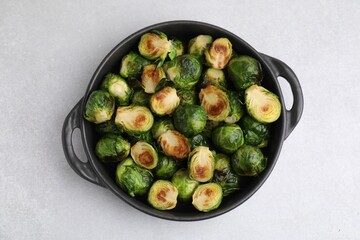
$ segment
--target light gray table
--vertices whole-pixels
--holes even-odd
[[[359,0],[335,1],[287,1],[283,0],[265,1],[173,1],[83,1],[10,1],[0,0],[0,7],[0,189],[0,239],[222,239],[226,238],[237,239],[359,239],[360,209],[360,77],[360,31]],[[240,36],[259,51],[283,60],[296,72],[301,82],[305,98],[305,110],[299,125],[285,142],[277,164],[269,179],[251,199],[236,209],[224,215],[207,221],[184,223],[166,221],[151,217],[128,206],[109,191],[89,183],[78,177],[67,164],[63,154],[60,135],[62,124],[66,115],[84,93],[88,82],[100,61],[117,43],[136,30],[154,23],[176,19],[198,20],[221,26]],[[74,138],[78,155],[85,160],[78,132]],[[291,99],[288,88],[283,83],[288,105]]]

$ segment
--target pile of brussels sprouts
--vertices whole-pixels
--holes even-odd
[[[213,39],[210,35],[199,35],[189,41],[186,54],[184,43],[175,38],[168,38],[163,32],[153,31],[142,35],[138,45],[138,51],[132,51],[122,58],[119,74],[110,73],[105,76],[99,90],[93,91],[87,100],[84,118],[96,124],[95,128],[100,137],[96,145],[95,153],[102,162],[109,163],[119,162],[115,175],[115,180],[119,187],[133,197],[146,197],[149,204],[158,210],[169,210],[176,207],[177,201],[190,202],[199,211],[207,212],[215,209],[220,205],[222,198],[239,189],[240,176],[258,176],[266,167],[267,160],[260,149],[267,146],[270,135],[270,124],[279,118],[281,111],[281,105],[277,96],[260,85],[263,75],[259,62],[250,56],[238,55],[233,51],[231,42],[226,38]]]

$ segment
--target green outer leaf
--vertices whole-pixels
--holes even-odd
[[[86,103],[84,117],[87,121],[93,122],[97,124],[110,120],[115,109],[115,103],[114,99],[108,92],[100,90],[96,90],[91,93]]]
[[[115,74],[110,73],[105,76],[105,77],[100,87],[102,91],[103,90],[108,92],[115,98],[117,105],[122,106],[128,105],[130,100],[133,93],[133,89],[129,87],[129,86],[125,80],[121,77],[120,76]],[[119,84],[121,84],[123,93],[119,96],[117,92],[114,92],[113,86],[119,86]]]
[[[120,70],[120,75],[125,78],[136,78],[140,76],[142,71],[143,66],[150,64],[151,62],[138,54],[134,52],[129,52],[128,54],[123,57]]]
[[[192,104],[197,105],[199,104],[198,95],[194,88],[189,90],[187,89],[179,89],[178,91],[177,89],[177,94],[180,99],[180,104]]]
[[[172,178],[172,182],[178,190],[178,199],[181,201],[186,202],[191,200],[192,195],[199,184],[200,183],[196,181],[189,178],[189,174],[187,169],[183,168],[181,169],[180,169],[174,174]]]
[[[189,139],[190,141],[191,146],[191,150],[192,150],[199,146],[205,146],[210,147],[210,139],[203,135],[204,134],[199,134],[197,135],[196,135]]]
[[[170,179],[174,174],[177,171],[178,167],[177,161],[161,153],[158,154],[159,159],[157,167],[153,170],[155,176],[159,179]]]
[[[155,139],[157,139],[160,135],[168,130],[173,130],[175,129],[171,118],[167,117],[161,117],[163,118],[158,118],[154,123],[151,130],[152,136]]]
[[[180,89],[190,89],[194,87],[200,79],[202,68],[200,61],[194,56],[187,54],[177,57],[163,65],[166,72],[168,79],[174,82],[175,88]]]
[[[216,156],[215,170],[214,173],[213,181],[217,183],[222,187],[224,197],[225,196],[227,196],[233,192],[237,190],[239,190],[239,177],[234,173],[233,172],[230,165],[230,159],[227,155],[219,153]]]
[[[230,61],[228,65],[228,75],[236,90],[240,91],[246,89],[252,85],[260,83],[263,79],[263,75],[260,63],[255,59],[251,57],[242,55],[244,56],[233,57]]]
[[[196,105],[185,104],[181,104],[176,110],[173,117],[174,119],[174,124],[175,128],[186,136],[189,137],[196,135],[202,132],[205,127],[207,120],[207,114],[205,110],[200,106]]]
[[[231,108],[230,112],[228,116],[224,121],[227,123],[235,123],[239,121],[243,115],[244,115],[245,111],[244,107],[240,100],[240,98],[235,91],[229,91],[227,92],[230,104],[230,108]]]
[[[129,155],[130,149],[130,143],[126,140],[120,136],[112,135],[107,135],[103,137],[97,142],[95,149],[95,152],[99,159],[105,163],[110,162],[118,162],[125,158]]]
[[[240,120],[240,125],[243,131],[245,140],[245,144],[255,146],[259,146],[257,145],[263,144],[269,139],[270,135],[270,127],[268,124],[264,124],[257,121],[249,116],[245,116]]]
[[[144,106],[148,107],[149,105],[150,98],[150,94],[145,93],[143,89],[137,88],[139,89],[134,90],[134,93],[132,97],[131,102],[133,105]]]
[[[230,154],[234,152],[240,147],[244,144],[244,139],[242,129],[236,124],[226,124],[224,125],[219,127],[214,130],[212,134],[212,141],[214,145],[215,148],[221,152],[225,153]]]
[[[120,187],[122,189],[126,192],[132,197],[139,196],[145,196],[148,191],[153,181],[153,177],[152,172],[148,170],[140,167],[135,164],[131,158],[127,158],[122,162],[118,165],[116,172],[116,182]]]
[[[232,155],[231,160],[232,169],[233,169],[235,173],[241,176],[256,176],[260,174],[266,167],[267,161],[266,159],[259,148],[248,145],[245,145],[240,148]]]

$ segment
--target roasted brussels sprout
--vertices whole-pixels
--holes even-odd
[[[220,151],[224,153],[231,154],[244,144],[244,139],[242,129],[236,124],[226,124],[224,125],[219,127],[214,130],[212,134],[212,144],[213,142],[215,148]]]
[[[95,125],[95,128],[96,132],[100,134],[100,135],[113,134],[119,135],[123,133],[123,129],[119,126],[116,125],[113,119],[112,119],[105,122],[98,124]]]
[[[258,175],[266,168],[267,160],[259,148],[248,145],[245,145],[241,147],[232,155],[231,160],[232,169],[233,169],[235,173],[241,176],[256,176]]]
[[[221,186],[219,184],[215,183],[208,183],[206,184],[202,184],[197,187],[193,195],[192,199],[192,203],[195,208],[200,211],[204,212],[208,212],[212,210],[215,210],[221,203],[223,195]]]
[[[198,104],[198,97],[196,91],[193,89],[190,90],[186,89],[181,89],[177,90],[177,95],[179,96],[180,100],[180,104]]]
[[[189,177],[194,180],[201,182],[206,182],[211,180],[213,176],[215,164],[215,159],[213,154],[209,149],[208,147],[200,146],[195,148],[192,152],[190,152],[188,159]]]
[[[165,117],[158,119],[153,125],[152,129],[151,130],[152,135],[154,139],[158,139],[158,138],[160,135],[168,130],[173,130],[175,129],[171,118]]]
[[[199,55],[197,56],[202,56],[207,48],[209,48],[212,42],[213,42],[213,38],[211,36],[207,35],[199,35],[196,37],[191,39],[189,42],[188,50],[190,54]]]
[[[146,93],[145,92],[143,89],[139,88],[137,89],[135,89],[131,100],[132,105],[144,106],[148,106],[149,104],[150,99],[150,95]]]
[[[171,45],[170,42],[165,34],[159,31],[151,31],[153,32],[146,33],[142,35],[138,46],[138,49],[141,55],[146,58],[150,60],[154,60],[159,59],[163,62],[165,60],[170,50]]]
[[[97,143],[95,148],[95,152],[97,156],[101,161],[106,163],[109,162],[118,162],[122,160],[127,157],[130,151],[130,143],[120,136],[114,135],[109,135],[102,137]]]
[[[150,205],[159,210],[170,210],[176,207],[177,201],[178,191],[176,187],[169,181],[165,180],[156,180],[158,181],[154,182],[149,191],[148,196],[148,201]]]
[[[152,95],[150,99],[150,107],[153,112],[160,116],[172,114],[180,103],[180,99],[177,95],[177,92],[175,88],[170,87],[166,87]]]
[[[210,142],[208,138],[202,134],[200,134],[193,136],[190,140],[191,148],[192,150],[199,146],[204,146],[209,147],[210,145],[209,141]]]
[[[209,120],[217,121],[221,121],[225,120],[228,116],[231,110],[230,105],[229,99],[226,93],[226,92],[215,86],[211,85],[207,86],[207,87],[200,90],[199,97],[201,104],[202,107],[206,110],[208,117]]]
[[[224,121],[227,123],[235,123],[239,121],[244,114],[245,112],[245,110],[241,102],[239,97],[236,92],[232,91],[229,91],[227,92],[230,104],[230,112],[228,116]]]
[[[202,132],[206,124],[207,120],[207,114],[205,110],[201,106],[195,105],[185,104],[181,104],[176,110],[173,117],[174,119],[174,124],[175,128],[186,136],[189,137],[193,136]]]
[[[208,68],[203,74],[202,78],[201,87],[205,87],[209,85],[214,85],[220,87],[227,88],[227,83],[226,81],[224,72],[222,70],[214,68]]]
[[[86,120],[92,122],[96,124],[102,123],[107,121],[110,120],[114,112],[115,104],[114,98],[108,93],[108,92],[100,90],[96,90],[98,91],[93,91],[90,95],[86,103],[84,117]]]
[[[156,151],[153,146],[146,142],[142,141],[139,141],[131,147],[131,156],[135,163],[144,168],[148,169],[152,169],[156,167],[158,163],[158,155]]]
[[[164,68],[168,79],[172,81],[177,89],[190,89],[194,87],[200,79],[202,68],[200,61],[193,55],[186,54],[177,57],[170,61],[164,64]]]
[[[183,55],[184,53],[184,48],[183,44],[180,40],[176,39],[171,39],[170,41],[171,45],[170,50],[169,57],[171,60],[178,56]]]
[[[120,75],[125,78],[136,78],[140,76],[142,71],[143,66],[150,64],[150,61],[144,58],[138,54],[134,52],[130,52],[130,53],[124,56],[121,63],[120,71]]]
[[[159,159],[158,164],[154,170],[153,170],[155,177],[159,178],[160,179],[170,179],[174,174],[177,171],[178,167],[177,161],[167,156],[160,153],[159,152],[158,157]]]
[[[263,77],[261,66],[259,62],[255,59],[251,57],[247,56],[239,56],[231,59],[228,66],[228,73],[230,80],[238,91],[244,90],[252,85],[257,84],[261,82]]]
[[[138,166],[134,162],[131,158],[127,158],[121,162],[118,166],[116,170],[115,179],[116,177],[116,182],[120,187],[122,189],[126,192],[132,197],[145,195],[148,191],[150,187],[153,180],[153,176],[150,170],[145,169]]]
[[[210,138],[211,140],[212,133],[214,129],[218,127],[223,125],[223,122],[215,121],[208,120],[204,129],[203,133],[202,133],[206,138]]]
[[[245,144],[259,147],[264,145],[267,141],[269,139],[270,133],[270,127],[268,124],[264,124],[257,121],[249,116],[245,116],[240,120],[240,125],[242,129],[244,134]]]
[[[170,157],[173,157],[177,159],[183,159],[187,157],[190,152],[190,144],[188,140],[185,136],[178,132],[174,130],[167,130],[167,131],[161,134],[158,139],[158,143],[165,154],[166,155]]]
[[[141,77],[141,83],[143,88],[146,93],[155,93],[155,90],[158,84],[162,79],[166,78],[166,75],[162,67],[158,67],[154,64],[152,64],[144,66],[143,71]]]
[[[205,50],[205,56],[206,62],[210,67],[218,69],[222,69],[226,66],[230,59],[232,55],[232,45],[230,41],[226,38],[217,38],[211,45],[211,47]]]
[[[115,120],[115,124],[121,126],[124,130],[127,133],[132,136],[136,136],[137,134],[144,133],[150,130],[152,126],[154,121],[153,116],[148,108],[141,106],[128,106],[124,107],[118,107]]]
[[[271,123],[275,121],[280,117],[281,111],[281,104],[277,95],[276,95],[263,87],[256,85],[254,85],[245,90],[245,102],[247,110],[250,116],[260,122],[265,123]]]
[[[189,178],[189,174],[187,169],[183,168],[181,169],[180,169],[174,174],[172,178],[172,182],[174,185],[178,190],[178,199],[183,202],[190,201],[195,190],[199,184],[200,183],[196,181]]]
[[[227,196],[231,193],[239,189],[239,177],[234,173],[233,172],[230,165],[230,159],[227,155],[219,153],[216,156],[215,169],[214,174],[213,181],[217,183],[222,187],[223,195],[223,196]]]
[[[118,75],[110,73],[105,76],[105,77],[100,87],[102,90],[107,91],[115,98],[117,105],[124,106],[124,105],[128,105],[133,92],[133,90],[132,90],[124,79]]]

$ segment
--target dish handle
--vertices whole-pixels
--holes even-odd
[[[106,187],[105,186],[95,173],[89,161],[83,163],[76,155],[73,147],[72,136],[75,129],[80,127],[80,117],[82,117],[81,110],[81,104],[83,99],[81,99],[74,107],[67,116],[64,122],[62,130],[62,143],[65,156],[68,162],[71,167],[78,175],[86,180],[98,185],[102,187]]]
[[[266,61],[270,66],[275,73],[276,77],[283,77],[290,85],[294,99],[292,108],[290,110],[286,110],[286,124],[285,135],[284,139],[286,139],[297,125],[302,115],[304,106],[303,93],[301,88],[300,83],[297,77],[291,68],[286,64],[280,60],[269,56],[264,54],[261,54]]]

